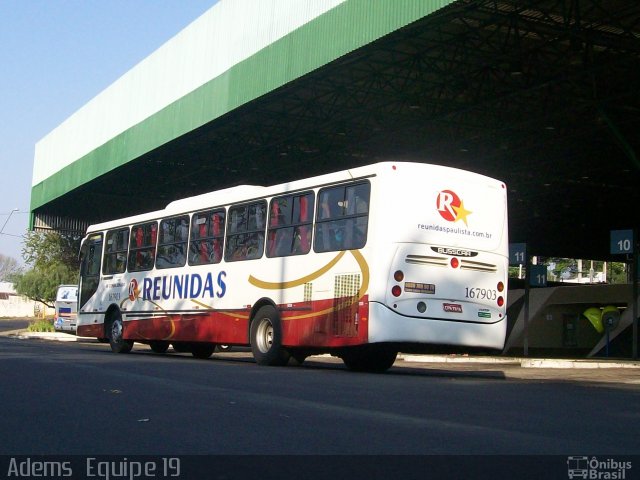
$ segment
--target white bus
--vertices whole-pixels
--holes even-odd
[[[64,331],[75,332],[76,330],[78,285],[59,285],[56,294],[56,299],[54,305],[55,309],[54,322],[54,328],[58,331]]]
[[[327,352],[342,358],[348,369],[383,372],[393,364],[399,351],[427,351],[435,345],[469,348],[502,349],[505,340],[508,255],[506,187],[502,182],[471,172],[429,164],[385,162],[273,186],[240,186],[175,201],[162,210],[91,226],[82,242],[78,334],[108,340],[114,352],[129,352],[135,342],[146,343],[156,352],[163,353],[169,348],[207,359],[217,345],[250,346],[257,364],[281,366],[290,360],[300,363],[310,355]]]

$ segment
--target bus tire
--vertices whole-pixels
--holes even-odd
[[[206,359],[210,357],[213,353],[215,349],[215,344],[205,343],[193,343],[191,347],[191,352],[194,357],[200,359]]]
[[[254,358],[259,365],[274,366],[279,366],[286,365],[289,359],[289,353],[282,346],[282,331],[280,319],[278,313],[274,307],[270,305],[265,305],[258,310],[251,323],[250,330],[251,347]]]
[[[344,351],[341,355],[342,360],[347,368],[354,371],[377,373],[382,373],[389,369],[395,362],[397,355],[397,351],[388,346],[380,345],[367,345],[360,347],[354,347]]]
[[[185,342],[175,342],[171,344],[175,352],[180,353],[190,353],[191,349],[189,344]]]
[[[107,334],[112,351],[116,353],[127,353],[131,351],[134,343],[132,340],[127,340],[123,338],[124,325],[120,311],[116,311],[111,314],[107,329]]]
[[[290,358],[288,364],[291,366],[301,366],[304,362],[308,356],[309,355],[305,351],[293,349],[294,350],[289,350],[290,356]]]
[[[169,342],[158,340],[160,341],[152,341],[148,344],[153,352],[158,354],[162,354],[166,353],[169,347]]]

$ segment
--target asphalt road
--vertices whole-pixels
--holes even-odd
[[[30,319],[16,318],[8,318],[4,319],[0,319],[0,332],[4,332],[9,331],[23,329],[27,328],[30,322]]]
[[[215,354],[211,360],[197,360],[186,354],[157,355],[142,347],[127,355],[112,354],[105,344],[73,342],[61,343],[0,337],[0,406],[0,454],[101,454],[124,455],[238,454],[418,455],[433,454],[558,454],[634,454],[640,451],[640,388],[636,385],[605,385],[502,378],[499,374],[473,375],[426,370],[398,363],[386,374],[363,374],[346,371],[340,362],[311,361],[300,367],[271,368],[258,366],[243,354]]]

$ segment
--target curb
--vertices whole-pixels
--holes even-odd
[[[20,339],[32,339],[53,340],[66,342],[77,341],[95,340],[93,337],[78,337],[74,334],[58,332],[29,332],[25,330],[14,330],[12,331],[1,332],[0,336],[2,336]]]
[[[544,368],[567,369],[610,369],[615,368],[636,369],[640,369],[640,362],[631,360],[627,361],[616,360],[572,359],[533,358],[510,357],[491,357],[455,355],[399,355],[398,358],[407,362],[434,363],[477,364],[486,364],[519,366],[522,368]]]
[[[609,369],[613,368],[636,369],[640,369],[640,362],[630,361],[594,360],[574,360],[552,359],[521,359],[521,368],[546,368],[569,369]]]
[[[399,354],[397,359],[409,362],[432,363],[472,363],[495,364],[520,364],[520,358],[508,357],[486,357],[457,355],[439,355]]]

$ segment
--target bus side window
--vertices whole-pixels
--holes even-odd
[[[213,243],[213,263],[219,263],[222,259],[223,244],[224,232],[224,212],[217,212],[212,215],[211,222],[212,234],[214,238]]]
[[[230,221],[226,238],[225,261],[230,261],[249,260],[261,258],[264,250],[266,219],[266,201],[260,201],[250,204],[230,207],[229,212]]]
[[[281,211],[280,204],[285,203],[287,199],[273,199],[271,202],[269,225],[269,231],[267,235],[267,256],[269,257],[280,256],[276,254],[278,250],[277,246],[281,243],[278,237],[279,230],[276,228],[285,222]]]
[[[338,230],[336,222],[330,220],[338,216],[337,211],[338,206],[337,195],[343,195],[344,187],[332,188],[320,190],[318,206],[314,249],[318,252],[322,252],[336,250],[340,249],[338,244],[341,240],[341,232]]]
[[[189,265],[201,265],[217,263],[221,261],[222,257],[224,237],[225,213],[224,209],[195,213],[192,219],[191,236],[189,247]]]
[[[151,222],[146,224],[134,225],[132,228],[132,233],[130,241],[128,264],[129,272],[151,270],[154,265],[157,235],[157,222]]]
[[[345,196],[347,223],[345,227],[345,249],[353,249],[362,248],[366,242],[368,218],[370,191],[370,183],[363,183],[353,186],[347,187]]]
[[[112,230],[106,233],[106,243],[103,262],[103,273],[106,275],[123,273],[126,271],[127,257],[127,251],[129,232],[129,228],[122,228],[124,229]]]
[[[314,195],[312,191],[308,193],[285,196],[272,199],[270,211],[269,226],[267,237],[267,257],[280,257],[305,254],[310,251],[310,231],[313,217],[310,213],[313,209]]]
[[[189,228],[189,216],[183,216],[162,220],[160,224],[160,238],[158,244],[156,263],[156,267],[160,269],[178,267],[184,266],[186,262],[186,251]]]
[[[370,182],[363,182],[355,185],[347,185],[327,188],[320,191],[318,209],[316,215],[316,222],[314,239],[314,251],[321,252],[357,249],[361,248],[366,244],[370,191]]]

